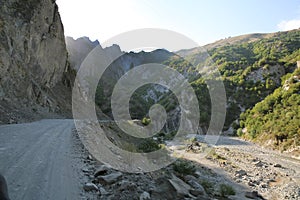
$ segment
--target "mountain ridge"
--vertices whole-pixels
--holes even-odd
[[[281,81],[281,77],[295,69],[297,57],[297,49],[299,45],[299,29],[289,31],[264,34],[248,34],[218,41],[208,45],[211,49],[207,52],[211,57],[212,62],[217,66],[225,86],[227,97],[227,115],[224,129],[224,133],[233,134],[237,131],[239,124],[239,115],[262,100],[280,86]],[[110,75],[106,77],[112,77],[116,81],[127,71],[131,68],[141,64],[143,57],[155,53],[159,56],[165,52],[168,56],[160,62],[178,71],[190,80],[198,96],[201,103],[202,119],[202,132],[206,132],[210,114],[209,111],[209,98],[205,97],[208,93],[207,86],[198,74],[197,69],[205,66],[207,57],[202,57],[203,53],[197,49],[192,49],[182,58],[165,50],[160,49],[150,52],[141,52],[137,53],[133,52],[127,53],[115,63],[123,69],[119,70],[112,70]],[[167,102],[165,97],[159,97],[159,95],[166,95],[163,88],[148,86],[140,89],[134,96],[135,100],[131,100],[133,111],[131,109],[133,118],[141,119],[147,115],[147,108],[150,108],[151,103],[162,103],[168,110],[176,108],[175,101]],[[104,98],[97,104],[105,110],[110,107],[109,98]],[[139,60],[139,62],[131,62],[133,57]],[[238,98],[242,93],[246,98]],[[109,81],[102,81],[102,91],[104,82]],[[175,116],[174,121],[179,120]],[[173,115],[178,114],[177,110]],[[137,95],[143,96],[141,99]],[[105,89],[112,88],[110,86]],[[134,109],[135,105],[138,109]],[[110,95],[103,95],[109,97]]]

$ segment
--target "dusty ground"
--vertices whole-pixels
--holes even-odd
[[[252,190],[256,191],[267,199],[300,199],[300,160],[294,159],[287,154],[283,154],[272,150],[262,148],[255,144],[233,137],[227,137],[221,136],[216,145],[213,145],[213,154],[208,154],[203,158],[203,154],[196,154],[191,152],[187,152],[173,147],[177,145],[171,144],[173,149],[184,158],[197,162],[209,167],[218,173],[228,175],[235,183],[239,183]],[[204,141],[204,136],[195,136],[200,141]]]
[[[4,125],[0,126],[0,172],[6,177],[8,184],[10,198],[14,200],[38,200],[49,199],[53,200],[66,199],[74,200],[79,198],[82,191],[82,178],[79,171],[83,166],[82,155],[80,147],[76,142],[76,138],[72,135],[72,131],[74,124],[72,120],[43,120],[34,123],[11,125]]]

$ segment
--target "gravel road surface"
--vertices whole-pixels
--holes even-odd
[[[73,120],[44,120],[26,124],[6,125],[0,126],[0,172],[7,178],[9,194],[12,200],[42,200],[46,199],[53,200],[69,200],[79,199],[81,189],[79,177],[77,173],[78,157],[76,154],[72,133],[72,129],[74,126]]]

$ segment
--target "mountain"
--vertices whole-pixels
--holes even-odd
[[[197,49],[178,51],[184,58],[176,58],[168,62],[173,68],[183,72],[187,71],[192,72],[207,65],[210,58],[221,74],[225,87],[227,98],[227,111],[224,130],[224,133],[237,134],[247,139],[249,139],[266,146],[284,151],[292,152],[299,155],[300,127],[299,121],[300,117],[299,107],[300,103],[299,73],[300,49],[300,29],[290,31],[267,34],[252,34],[217,42],[206,46],[210,57],[208,60],[199,59],[203,54]],[[209,115],[204,117],[204,122],[209,123],[205,119],[210,119],[210,111],[208,94],[204,92],[205,84],[205,80],[201,78],[197,78],[191,83],[195,90],[199,100],[206,98],[207,105],[199,108]]]
[[[124,53],[111,64],[106,70],[100,80],[99,83],[96,94],[96,104],[103,110],[105,114],[112,117],[111,112],[111,108],[110,101],[113,90],[115,85],[119,79],[131,69],[144,64],[155,63],[162,63],[167,60],[175,54],[162,49],[159,49],[152,52],[142,52],[136,53],[134,52]],[[159,88],[154,89],[152,84],[151,86],[148,85],[145,90],[148,91],[143,94],[138,92],[137,98],[134,98],[133,101],[134,101],[131,107],[132,109],[132,115],[133,119],[142,118],[148,110],[147,110],[149,103],[146,104],[144,100],[140,99],[142,96],[146,96],[153,92],[160,93],[161,89]],[[150,95],[149,99],[156,98]],[[146,72],[144,75],[146,76]]]
[[[67,52],[65,43],[63,27],[56,3],[52,0],[40,1],[36,0],[22,1],[2,0],[0,10],[0,123],[17,122],[37,119],[45,116],[50,117],[47,113],[70,113],[70,103],[66,103],[67,98],[70,100],[70,90],[72,73],[67,61]],[[67,93],[69,97],[66,97]]]
[[[215,42],[203,46],[200,48],[203,48],[207,50],[211,50],[211,49],[225,46],[230,45],[238,44],[243,43],[248,43],[255,42],[255,41],[267,38],[273,37],[276,33],[254,33],[252,34],[247,34],[233,37],[229,37],[224,39],[221,39]],[[189,49],[185,49],[177,51],[176,54],[177,54],[183,57],[197,53],[199,50],[199,48],[197,47],[195,48]]]
[[[110,105],[110,100],[114,86],[121,77],[127,72],[131,69],[135,67],[143,64],[152,63],[162,63],[167,60],[175,54],[163,49],[158,49],[151,52],[146,52],[142,51],[137,53],[133,52],[122,52],[119,46],[115,44],[109,47],[103,48],[101,46],[97,41],[94,42],[90,41],[88,37],[83,37],[75,40],[67,36],[66,41],[67,47],[70,57],[71,68],[78,70],[80,66],[84,60],[93,49],[97,47],[96,51],[101,54],[104,54],[106,58],[110,59],[117,57],[107,68],[103,74],[99,82],[96,95],[96,103],[106,115],[112,117]],[[141,101],[136,100],[133,107],[137,112],[135,113],[139,116],[141,116],[140,112],[143,112],[146,108]],[[86,75],[87,79],[91,80],[93,78],[87,78],[95,75],[92,71],[91,73]],[[97,60],[94,62],[106,62],[95,58],[91,58]],[[134,115],[133,117],[135,118],[138,116]]]
[[[296,69],[296,63],[300,58],[300,29],[296,30],[266,34],[250,34],[221,40],[203,47],[189,50],[183,50],[173,53],[161,49],[150,52],[128,53],[122,52],[117,45],[103,49],[100,45],[100,50],[105,52],[107,56],[112,55],[110,48],[122,55],[111,64],[105,72],[99,82],[96,94],[96,103],[107,116],[112,117],[111,111],[110,100],[114,86],[117,82],[128,70],[145,63],[162,63],[178,71],[188,79],[194,90],[198,98],[201,117],[200,126],[202,130],[199,131],[205,133],[209,125],[211,116],[211,102],[207,82],[214,79],[214,71],[210,71],[216,66],[221,75],[221,79],[224,84],[227,98],[226,103],[227,114],[225,120],[224,133],[231,134],[235,134],[240,126],[240,115],[260,102],[273,93],[275,89],[281,87],[281,80],[286,74],[291,73]],[[180,112],[180,106],[173,93],[161,86],[153,84],[148,84],[136,90],[130,101],[130,113],[133,119],[142,119],[148,116],[148,111],[152,105],[158,103],[164,106],[168,113],[168,122],[167,129],[171,132],[178,127]],[[209,71],[210,76],[203,78],[199,72],[204,69]],[[93,42],[86,40],[84,41],[92,44]],[[207,53],[202,49],[207,48]]]
[[[153,61],[154,62],[162,62],[170,58],[170,56],[173,56],[174,54],[163,49],[159,49],[152,52],[146,52],[142,51],[138,53],[132,52],[122,52],[119,46],[115,44],[109,47],[102,48],[99,41],[91,41],[88,37],[84,36],[75,40],[71,37],[66,37],[66,42],[67,50],[69,54],[69,60],[72,68],[76,69],[77,71],[84,60],[93,49],[97,47],[98,51],[105,54],[105,56],[112,58],[122,56],[116,60],[113,65],[117,65],[121,66],[121,71],[125,72],[129,70],[134,66],[136,66]],[[119,74],[116,78],[120,78]]]
[[[184,58],[175,58],[168,62],[173,68],[182,71],[187,71],[191,74],[197,72],[197,69],[201,69],[211,62],[217,67],[221,75],[225,87],[227,98],[227,114],[225,124],[225,130],[229,128],[231,133],[238,127],[238,123],[239,115],[247,109],[252,107],[274,91],[281,83],[281,77],[288,73],[293,72],[296,67],[296,61],[300,59],[299,55],[300,41],[300,29],[286,32],[279,32],[265,35],[255,34],[241,36],[234,40],[227,39],[235,42],[232,44],[226,44],[230,42],[223,43],[224,45],[219,46],[219,42],[206,46],[214,47],[207,51],[210,57],[202,59],[204,53],[193,50],[189,51],[190,55],[186,53]],[[197,88],[203,88],[205,80],[195,77],[196,80],[191,82],[197,93]],[[199,99],[203,99],[203,95],[199,90],[198,95]]]
[[[66,37],[66,44],[67,50],[69,54],[70,65],[75,69],[77,70],[79,69],[81,64],[88,54],[89,53],[97,46],[100,45],[98,41],[97,40],[93,42],[87,37],[77,38],[79,39],[75,40],[71,37]]]

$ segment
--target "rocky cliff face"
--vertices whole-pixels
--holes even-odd
[[[76,40],[71,37],[66,37],[66,40],[67,50],[69,54],[69,58],[71,66],[75,69],[77,70],[79,69],[81,64],[86,57],[95,47],[99,45],[99,43],[97,40],[93,42],[87,37],[84,37],[76,39]]]
[[[16,118],[24,118],[24,113],[27,113],[25,117],[33,117],[39,113],[49,111],[58,112],[62,109],[58,98],[56,98],[53,91],[56,86],[60,84],[69,72],[63,26],[60,17],[57,6],[54,0],[30,0],[26,1],[20,0],[2,0],[0,10],[0,103],[1,120],[7,123],[7,120],[19,120]],[[28,108],[29,110],[23,111]],[[65,80],[65,83],[69,81]]]

